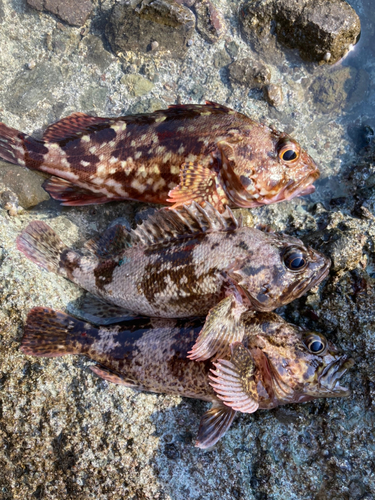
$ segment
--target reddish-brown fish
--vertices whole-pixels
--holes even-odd
[[[213,403],[212,407],[202,417],[196,445],[201,448],[211,447],[222,437],[230,426],[237,411],[250,414],[258,409],[270,409],[282,404],[299,403],[322,397],[345,397],[351,393],[338,382],[354,361],[338,353],[337,348],[321,334],[305,330],[287,323],[278,315],[270,313],[247,314],[245,321],[245,328],[239,342],[228,344],[221,360],[191,361],[187,356],[202,327],[201,320],[186,321],[156,320],[144,319],[110,327],[97,327],[60,312],[44,308],[34,308],[28,316],[20,349],[27,355],[54,357],[69,354],[83,354],[100,364],[90,367],[95,373],[106,380],[140,390],[177,395],[204,400]]]
[[[164,204],[172,203],[174,207],[194,201],[203,205],[207,200],[222,213],[226,204],[235,207],[251,207],[278,202],[313,192],[313,183],[319,176],[319,170],[311,158],[294,139],[229,108],[208,101],[205,105],[194,104],[173,106],[153,113],[113,118],[104,118],[75,113],[48,127],[42,140],[37,140],[0,122],[0,157],[10,162],[52,174],[52,178],[46,182],[44,187],[51,196],[67,205],[89,205],[124,199]]]

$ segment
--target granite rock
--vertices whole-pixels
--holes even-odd
[[[214,43],[221,39],[224,34],[225,34],[226,28],[224,19],[222,15],[211,0],[198,0],[194,5],[194,12],[196,13],[197,21],[196,28],[200,35],[207,41],[211,43]]]

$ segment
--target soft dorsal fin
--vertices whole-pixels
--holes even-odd
[[[78,138],[86,132],[91,132],[90,128],[94,125],[101,124],[105,122],[109,122],[108,118],[104,118],[92,116],[78,112],[64,118],[48,127],[43,136],[43,141],[54,142],[59,142],[64,140]]]
[[[226,232],[233,231],[242,226],[242,221],[236,219],[231,210],[227,207],[224,213],[220,214],[214,207],[207,202],[204,209],[197,202],[193,202],[188,206],[182,206],[175,210],[167,209],[162,209],[158,211],[131,232],[132,241],[133,245],[139,245],[148,246],[196,236],[203,233],[220,232]]]

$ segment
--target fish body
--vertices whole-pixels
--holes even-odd
[[[228,429],[237,411],[251,413],[258,409],[270,409],[282,404],[299,403],[322,397],[343,397],[349,395],[349,391],[339,385],[339,380],[354,362],[338,353],[337,348],[318,333],[309,332],[288,323],[274,313],[247,314],[241,341],[227,346],[223,358],[198,362],[188,359],[188,353],[197,339],[203,325],[202,320],[158,320],[142,319],[110,327],[97,327],[60,312],[44,308],[35,308],[29,314],[25,326],[21,349],[25,354],[50,357],[68,354],[83,354],[99,364],[90,368],[98,375],[109,381],[140,390],[183,396],[211,402],[213,406],[202,418],[197,443],[202,449],[212,446]]]
[[[203,205],[207,200],[222,213],[225,206],[253,207],[281,201],[312,192],[315,188],[311,185],[319,176],[319,171],[314,162],[294,139],[267,126],[256,122],[244,115],[219,104],[208,102],[204,105],[179,105],[151,113],[115,118],[102,118],[76,113],[63,119],[47,128],[42,140],[37,140],[0,122],[0,158],[36,170],[54,175],[44,186],[51,196],[66,205],[83,205],[104,203],[117,200],[134,200],[178,206],[194,200]]]
[[[229,319],[229,309],[237,317],[243,309],[270,311],[299,297],[326,277],[331,261],[315,250],[306,247],[299,239],[283,234],[269,233],[241,225],[228,208],[224,214],[220,214],[208,204],[205,210],[196,203],[183,209],[159,211],[130,233],[121,226],[114,226],[90,247],[90,254],[84,255],[66,247],[56,234],[43,222],[32,222],[17,239],[18,248],[29,258],[43,267],[64,276],[94,295],[110,303],[139,315],[170,318],[204,316],[217,305],[223,302],[225,306],[220,315]]]

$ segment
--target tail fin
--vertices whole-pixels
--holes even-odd
[[[24,354],[45,357],[56,357],[71,354],[79,354],[81,351],[78,339],[77,334],[84,334],[86,324],[79,320],[62,312],[47,308],[40,307],[36,307],[29,312],[24,329],[24,333],[21,344],[20,349]]]
[[[22,233],[17,237],[17,246],[18,250],[24,253],[28,259],[46,269],[59,275],[60,262],[60,258],[63,251],[69,249],[51,228],[45,223],[41,221],[32,221]]]
[[[37,166],[35,161],[29,161],[26,166],[26,162],[25,153],[31,151],[37,153],[43,153],[46,148],[43,147],[43,141],[39,141],[13,128],[9,127],[3,123],[0,123],[0,158],[12,163],[31,168],[36,168]]]

